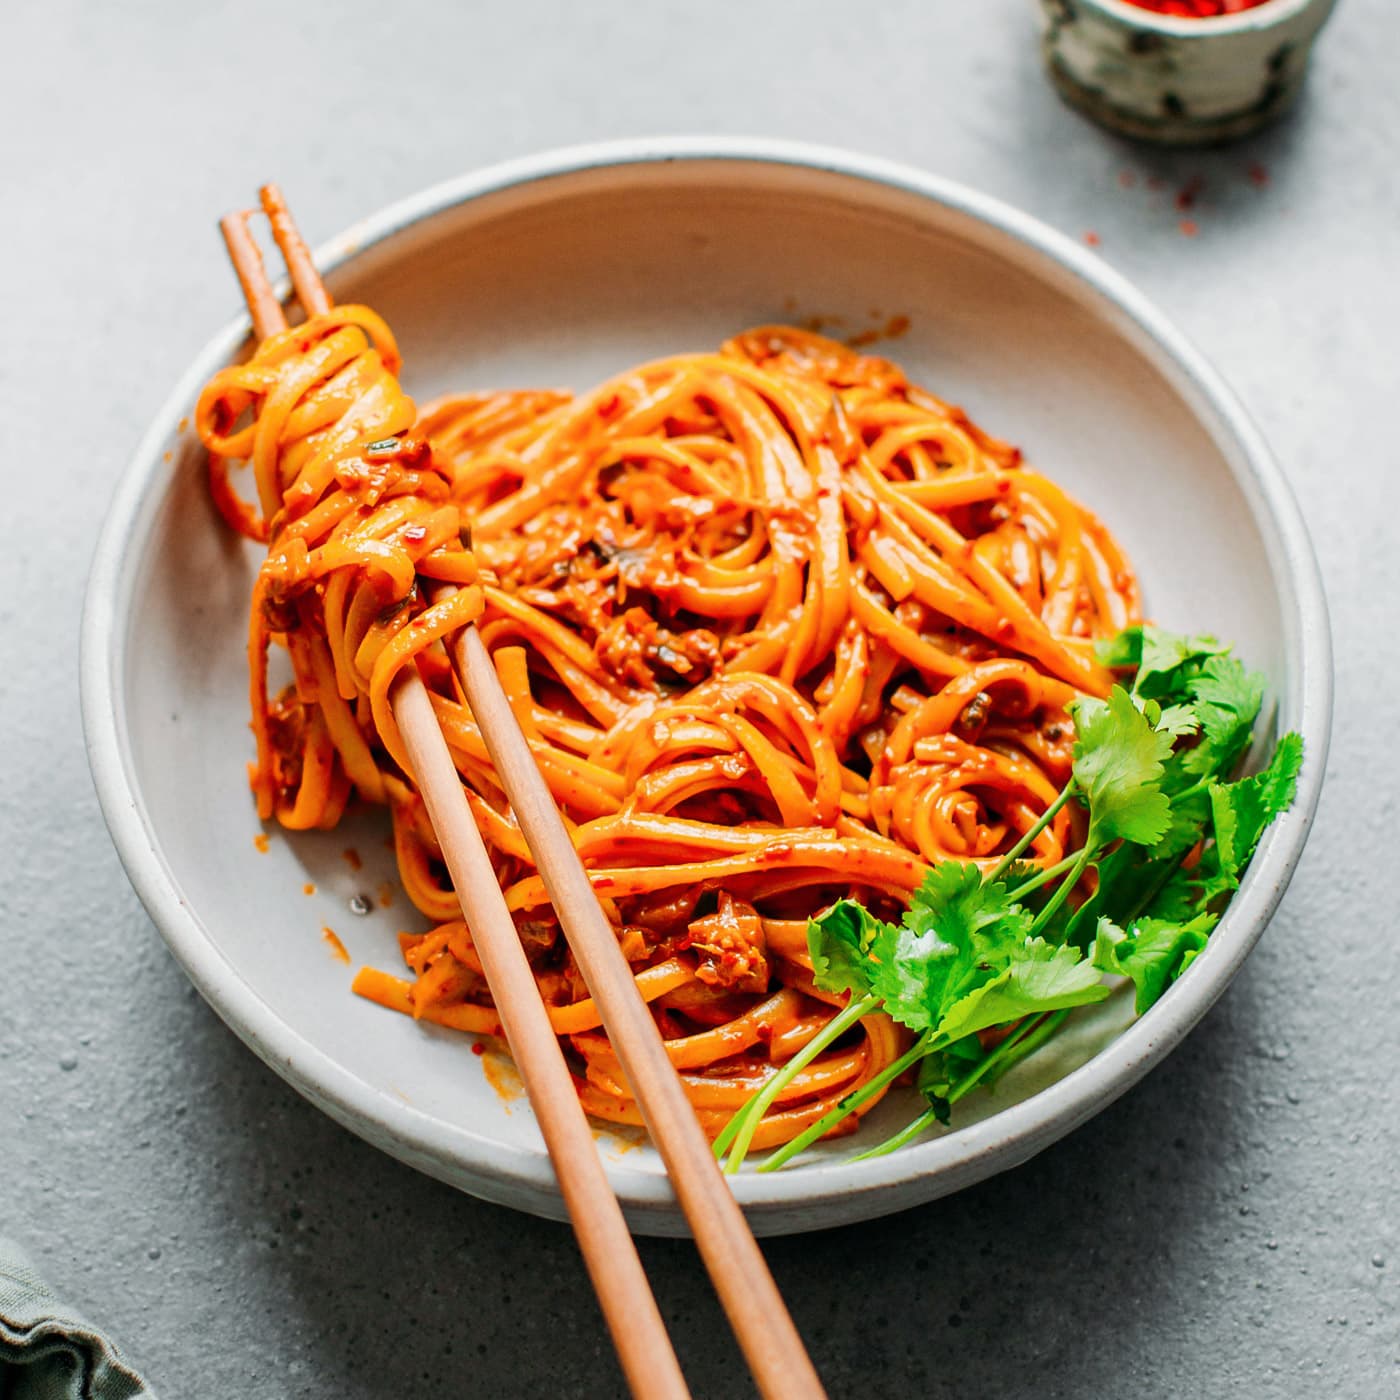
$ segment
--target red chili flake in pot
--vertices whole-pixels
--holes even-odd
[[[1206,19],[1239,13],[1267,4],[1270,0],[1126,0],[1133,6],[1157,13],[1176,17]]]

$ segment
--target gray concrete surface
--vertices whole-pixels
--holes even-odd
[[[1264,425],[1312,521],[1334,609],[1339,691],[1331,770],[1314,838],[1280,916],[1234,987],[1184,1048],[1121,1103],[1025,1168],[947,1201],[865,1227],[768,1243],[766,1250],[834,1396],[1379,1396],[1400,1394],[1400,1243],[1396,1215],[1400,952],[1385,891],[1393,888],[1396,541],[1396,367],[1400,29],[1391,0],[1343,0],[1299,112],[1281,129],[1231,151],[1165,156],[1128,147],[1061,109],[1038,71],[1029,0],[885,0],[881,3],[617,4],[72,4],[32,0],[3,9],[0,421],[5,425],[0,691],[4,765],[0,828],[0,1227],[23,1238],[56,1284],[110,1328],[169,1397],[615,1396],[621,1385],[567,1230],[477,1203],[403,1169],[326,1121],[245,1051],[187,986],[124,880],[90,790],[77,715],[76,634],[84,572],[105,504],[139,431],[191,354],[234,305],[211,219],[264,177],[280,178],[316,239],[385,202],[466,167],[575,140],[671,131],[747,132],[827,141],[899,158],[974,184],[1082,237],[1153,296],[1214,358]],[[748,1385],[689,1244],[642,1246],[698,1395],[742,1396]],[[1188,215],[1174,208],[1175,191],[1204,181]]]

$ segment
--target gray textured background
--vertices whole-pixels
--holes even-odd
[[[1100,247],[1205,348],[1263,424],[1312,521],[1333,605],[1339,705],[1327,791],[1309,850],[1280,916],[1236,984],[1181,1051],[1121,1103],[1025,1168],[947,1201],[876,1224],[764,1246],[834,1396],[1376,1396],[1400,1393],[1396,1195],[1399,950],[1384,894],[1393,872],[1396,537],[1396,364],[1400,29],[1392,0],[1343,0],[1295,118],[1245,147],[1171,157],[1127,147],[1060,108],[1038,71],[1029,0],[696,4],[72,4],[6,5],[3,18],[0,417],[6,428],[0,725],[5,755],[0,843],[0,1227],[23,1237],[51,1279],[114,1331],[167,1397],[616,1395],[621,1385],[568,1230],[474,1202],[398,1166],[321,1117],[244,1050],[189,989],[128,887],[105,834],[85,769],[76,701],[76,634],[86,564],[105,504],[139,432],[191,355],[236,303],[212,219],[266,177],[281,180],[314,242],[389,200],[479,163],[585,139],[676,131],[754,133],[831,142],[912,162],[983,188]],[[642,1249],[698,1395],[743,1396],[748,1384],[689,1244],[646,1241]],[[1198,237],[1183,236],[1172,193],[1199,177]]]

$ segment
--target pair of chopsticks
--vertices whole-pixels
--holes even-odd
[[[823,1388],[748,1225],[719,1167],[535,760],[479,632],[470,624],[448,646],[466,698],[591,996],[672,1182],[716,1291],[763,1397],[774,1400],[824,1396]],[[389,696],[417,783],[453,882],[508,1043],[551,1156],[570,1218],[630,1388],[639,1397],[686,1397],[689,1392],[618,1202],[609,1186],[593,1136],[422,679],[412,665],[400,673]],[[259,340],[288,325],[243,212],[227,216],[220,225]],[[328,311],[332,304],[277,187],[265,186],[259,195],[298,298],[308,317]]]

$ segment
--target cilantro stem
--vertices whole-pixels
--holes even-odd
[[[1209,774],[1189,787],[1175,794],[1169,794],[1170,800],[1173,806],[1193,798],[1205,792],[1214,778],[1214,774]]]
[[[824,1049],[863,1017],[871,1013],[880,1003],[877,997],[868,996],[853,1000],[789,1060],[736,1112],[716,1139],[714,1145],[715,1155],[720,1158],[732,1141],[733,1146],[723,1170],[730,1174],[737,1172],[747,1154],[760,1121],[783,1088]]]
[[[1038,1018],[1031,1018],[998,1045],[949,1091],[947,1097],[950,1104],[955,1103],[981,1081],[990,1070],[999,1066],[998,1077],[1035,1050],[1057,1031],[1069,1014],[1070,1009],[1066,1008]]]
[[[989,1071],[998,1066],[1003,1073],[1038,1048],[1057,1031],[1069,1014],[1068,1008],[1046,1016],[1030,1018],[976,1065],[974,1069],[949,1090],[947,1101],[951,1106],[979,1083]],[[906,1145],[934,1125],[937,1114],[930,1108],[889,1138],[851,1159],[859,1161],[885,1155]]]
[[[855,1156],[852,1160],[860,1161],[886,1155],[913,1141],[936,1122],[936,1115],[933,1109],[929,1108],[897,1133],[875,1146]]]
[[[793,1139],[778,1149],[757,1169],[761,1172],[775,1171],[787,1161],[829,1131],[897,1078],[933,1048],[930,1032],[924,1032],[908,1051],[860,1087],[842,1097],[833,1108]]]
[[[1010,892],[1018,900],[1024,895],[1053,880],[1067,871],[1074,863],[1077,858],[1077,853],[1073,853],[1054,865],[1040,872],[1015,888]]]
[[[1007,854],[1003,856],[988,878],[989,883],[1001,879],[1014,862],[1029,848],[1034,841],[1050,824],[1072,795],[1076,787],[1075,779],[1071,777],[1059,794],[1038,820],[1027,830]]]
[[[1032,926],[1030,936],[1034,937],[1050,922],[1084,873],[1096,848],[1090,844],[1086,844],[1078,854],[1069,872],[1035,920]]]

